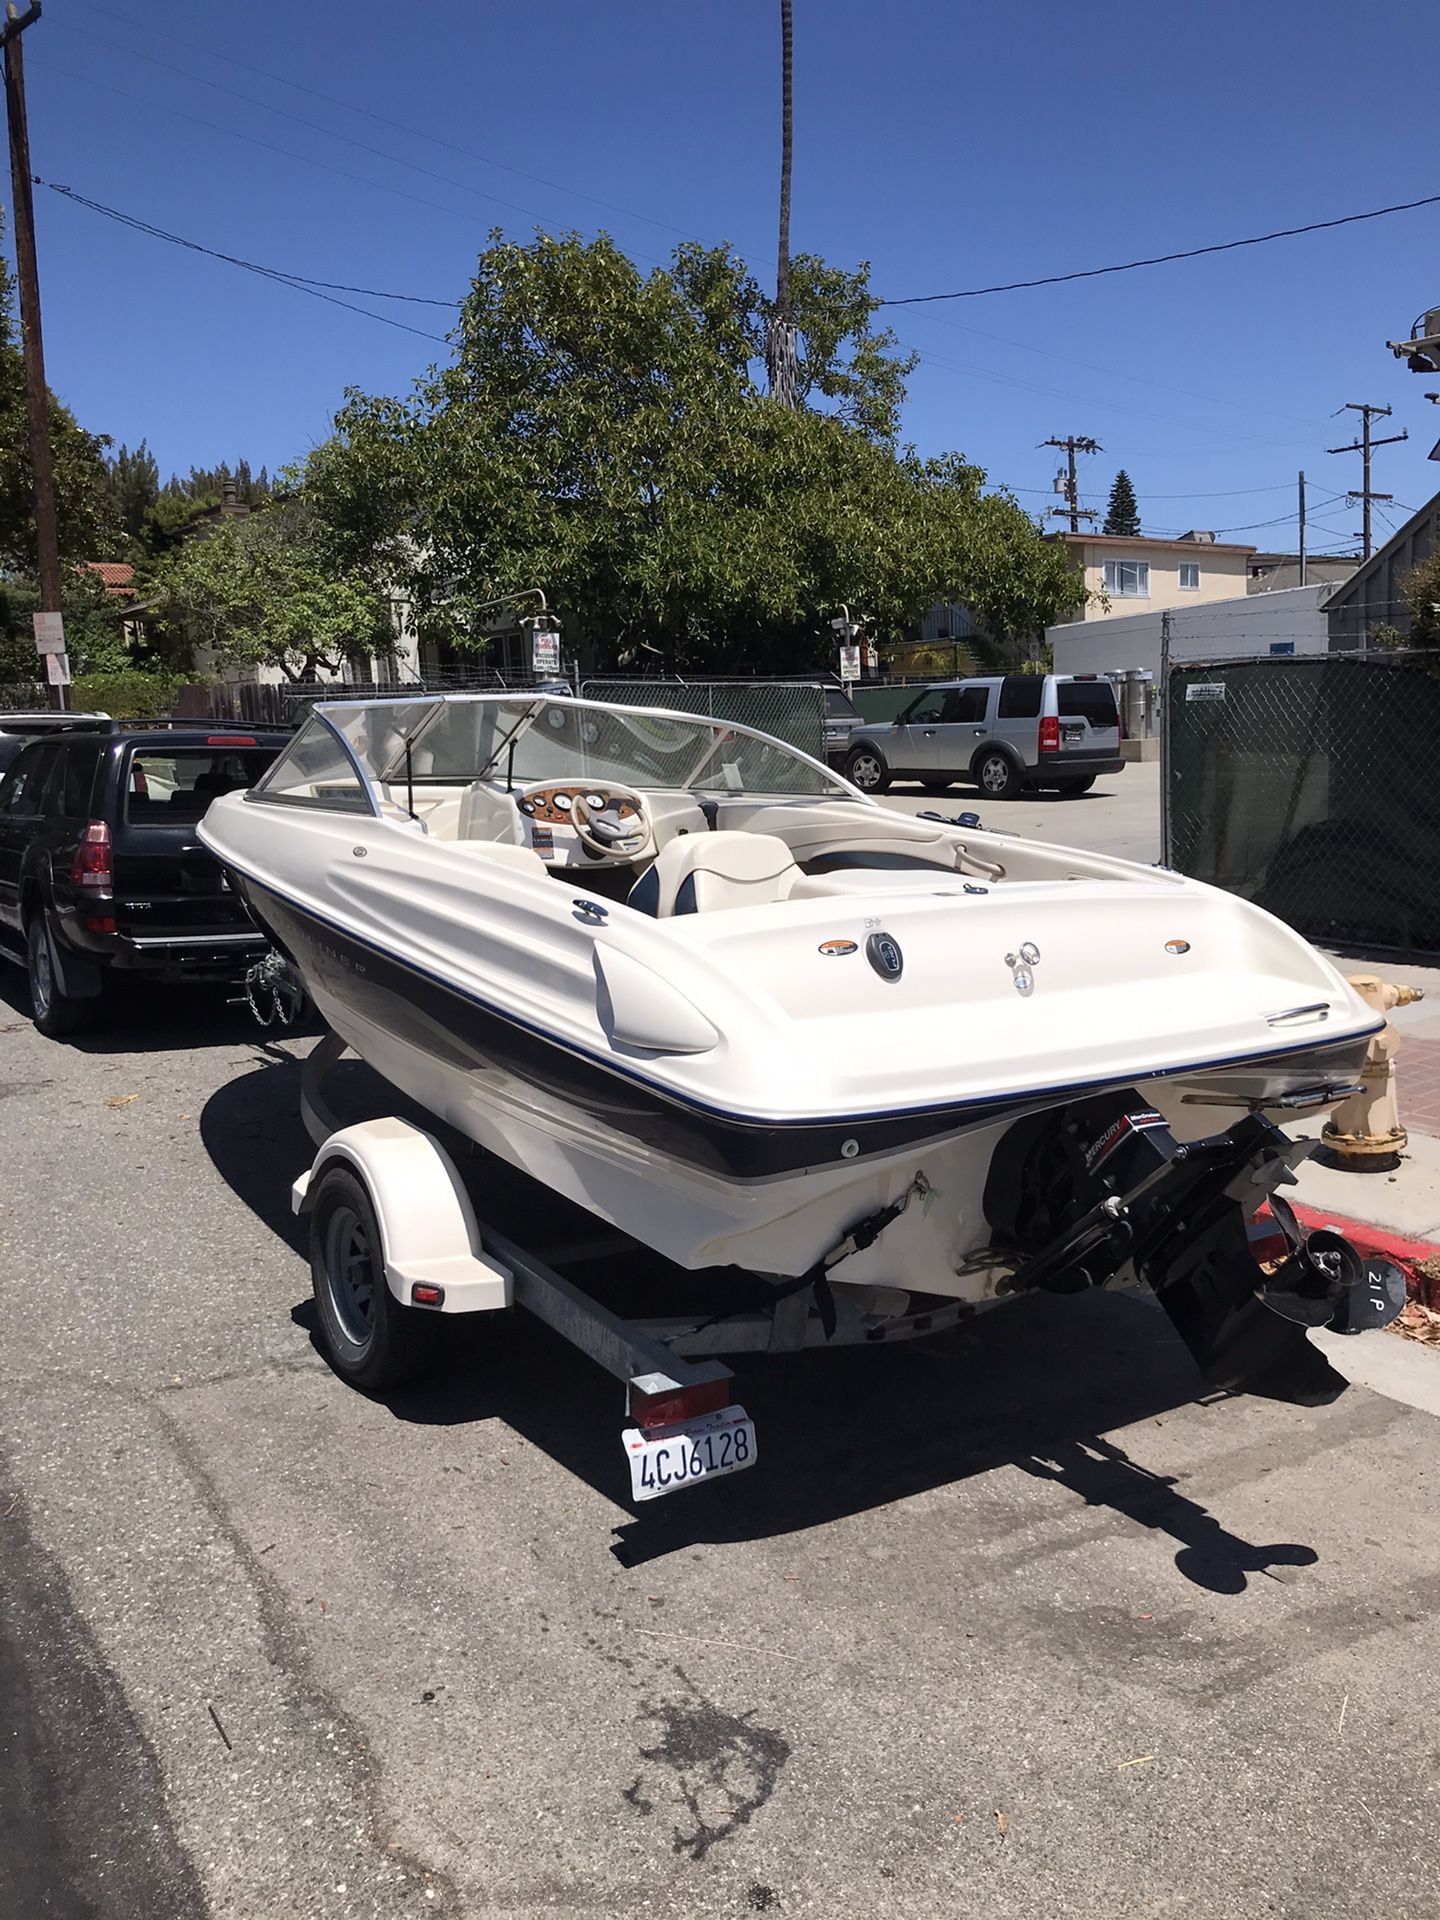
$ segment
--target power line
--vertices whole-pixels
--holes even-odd
[[[357,149],[362,152],[544,224],[544,217],[534,210],[486,192],[456,178],[389,152],[374,145],[243,92],[208,79],[186,68],[142,52],[125,44],[72,25],[70,31],[206,87],[214,91]]]
[[[200,244],[92,200],[67,187],[32,176],[33,182],[133,230],[193,252],[208,256],[391,327],[448,346],[448,339],[382,314],[378,314],[337,297],[337,291],[347,291],[382,298],[417,301],[422,297],[382,293],[377,290],[312,280],[263,266]],[[459,303],[436,301],[436,305],[455,305]]]
[[[635,210],[519,168],[496,157],[463,146],[354,102],[238,59],[229,54],[182,37],[89,0],[71,0],[84,9],[261,78],[266,79],[464,157],[600,207],[687,238],[693,237],[684,229]],[[110,46],[122,45],[67,22],[71,30]],[[124,50],[144,59],[154,59],[126,45]]]
[[[1440,194],[1424,198],[1236,240],[1172,252],[1128,262],[951,292],[879,300],[878,307],[906,306],[980,297],[1003,292],[1022,290],[1133,271],[1168,263],[1249,247],[1440,204]]]
[[[45,181],[36,175],[32,181],[77,204],[152,237],[242,268],[260,275],[307,288],[352,293],[368,297],[455,309],[464,304],[456,300],[381,290],[363,286],[332,282],[265,266],[183,237],[93,199],[63,184]]]

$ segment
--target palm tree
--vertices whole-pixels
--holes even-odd
[[[771,395],[783,405],[793,407],[796,402],[796,338],[791,316],[789,239],[793,124],[793,37],[791,0],[781,0],[782,56],[782,151],[776,297],[767,340],[767,358]]]

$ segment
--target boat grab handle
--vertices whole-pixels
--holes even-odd
[[[1307,1004],[1267,1015],[1267,1025],[1274,1026],[1311,1018],[1328,1018],[1331,1009],[1328,1002]]]

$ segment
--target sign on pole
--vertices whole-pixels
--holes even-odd
[[[70,686],[71,677],[67,653],[63,651],[47,652],[45,656],[48,683],[53,686],[61,687]]]
[[[839,647],[839,673],[842,683],[857,682],[861,675],[861,650],[857,644]]]
[[[63,616],[60,612],[38,612],[31,615],[36,651],[43,655],[59,654],[65,651]],[[65,684],[65,682],[51,682],[55,684]]]
[[[534,626],[531,633],[532,672],[537,676],[558,675],[560,668],[560,634],[558,629]]]

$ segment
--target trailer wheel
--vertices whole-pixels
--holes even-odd
[[[313,1286],[325,1355],[336,1373],[349,1384],[366,1391],[382,1391],[412,1380],[425,1364],[428,1329],[418,1312],[397,1302],[386,1283],[381,1235],[368,1191],[360,1178],[347,1166],[331,1166],[317,1187],[311,1212],[310,1254]]]

